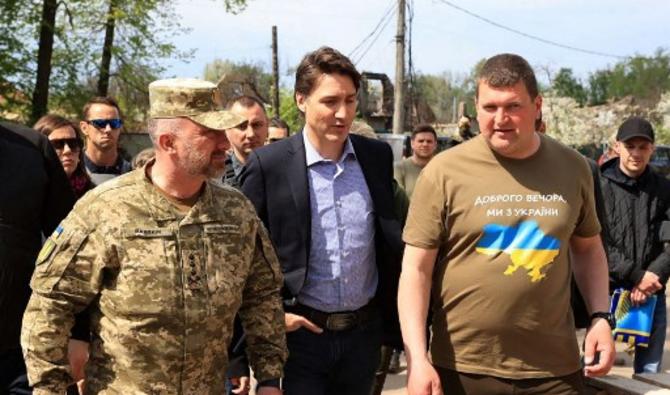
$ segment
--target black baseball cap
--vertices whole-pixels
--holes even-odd
[[[622,123],[618,130],[616,137],[616,141],[626,141],[638,137],[644,138],[653,143],[655,139],[654,131],[652,125],[646,120],[640,117],[631,117]]]

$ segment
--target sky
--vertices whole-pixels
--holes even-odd
[[[542,81],[562,67],[570,67],[579,78],[586,79],[590,73],[614,64],[622,58],[616,56],[651,55],[660,47],[670,49],[670,1],[660,0],[467,0],[407,0],[413,10],[411,44],[413,65],[416,72],[427,74],[451,73],[457,76],[467,74],[479,60],[503,52],[518,53],[529,61]],[[226,13],[222,0],[179,0],[176,11],[182,25],[191,31],[172,40],[181,49],[195,49],[194,57],[188,62],[167,61],[164,77],[202,77],[205,65],[217,58],[240,62],[260,63],[267,71],[271,71],[271,26],[277,25],[280,78],[281,85],[292,86],[293,78],[286,74],[299,63],[304,54],[323,45],[332,46],[351,58],[360,71],[386,72],[393,80],[395,73],[396,0],[249,0],[245,10],[236,15]],[[575,49],[568,49],[524,36],[529,35]],[[609,56],[589,54],[576,49],[602,53]],[[454,7],[465,9],[469,14]]]

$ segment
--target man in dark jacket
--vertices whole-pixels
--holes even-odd
[[[285,140],[259,148],[251,153],[240,177],[243,192],[255,206],[259,216],[267,227],[279,258],[284,276],[283,291],[289,355],[282,384],[286,395],[332,394],[369,395],[380,356],[382,340],[399,341],[396,299],[402,249],[399,223],[393,210],[392,167],[392,151],[386,143],[348,134],[356,112],[360,75],[348,58],[332,48],[324,47],[305,55],[296,72],[295,93],[296,104],[306,120],[303,131]]]
[[[654,313],[652,329],[648,347],[636,347],[634,368],[636,373],[645,372],[656,373],[660,371],[665,339],[666,323],[665,285],[670,275],[670,250],[666,249],[660,238],[660,231],[662,223],[670,218],[670,181],[655,173],[648,165],[654,149],[654,132],[650,122],[638,117],[631,117],[620,126],[617,135],[616,151],[620,156],[604,163],[601,168],[601,181],[609,228],[605,240],[609,261],[611,287],[631,289],[631,302],[635,305],[644,304],[650,296],[656,294],[658,298]]]
[[[0,191],[0,316],[2,320],[0,324],[0,394],[30,394],[19,339],[23,313],[31,293],[29,284],[43,235],[49,236],[74,205],[74,195],[60,162],[46,137],[26,127],[0,121],[0,180],[2,184]]]

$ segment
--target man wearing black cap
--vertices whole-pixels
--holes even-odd
[[[615,150],[619,156],[604,163],[601,168],[601,181],[609,230],[604,239],[608,253],[611,289],[622,288],[630,290],[630,298],[633,305],[644,304],[651,295],[658,295],[648,347],[635,347],[634,372],[658,373],[661,367],[666,328],[665,284],[670,276],[670,250],[665,248],[660,238],[661,223],[670,219],[670,182],[650,168],[649,163],[654,150],[654,132],[650,123],[643,118],[631,117],[622,124],[617,132]]]

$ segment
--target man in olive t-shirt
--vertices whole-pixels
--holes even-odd
[[[431,126],[427,124],[421,124],[414,128],[411,135],[412,156],[394,163],[394,178],[407,194],[407,196],[411,198],[415,185],[421,171],[433,157],[437,148],[437,135],[435,129]]]
[[[542,104],[533,71],[525,60],[517,55],[503,54],[489,59],[479,74],[476,101],[481,135],[437,156],[424,169],[415,189],[404,234],[406,245],[399,294],[400,319],[408,358],[408,394],[579,394],[583,388],[578,349],[570,305],[570,280],[573,271],[593,318],[585,340],[585,374],[590,377],[607,373],[613,362],[614,348],[608,319],[608,276],[606,260],[599,235],[600,227],[595,213],[592,178],[586,161],[576,152],[547,137],[534,132],[534,123]],[[433,302],[433,337],[430,361],[426,353],[425,319],[431,285]],[[568,248],[572,255],[572,269],[568,260]]]

